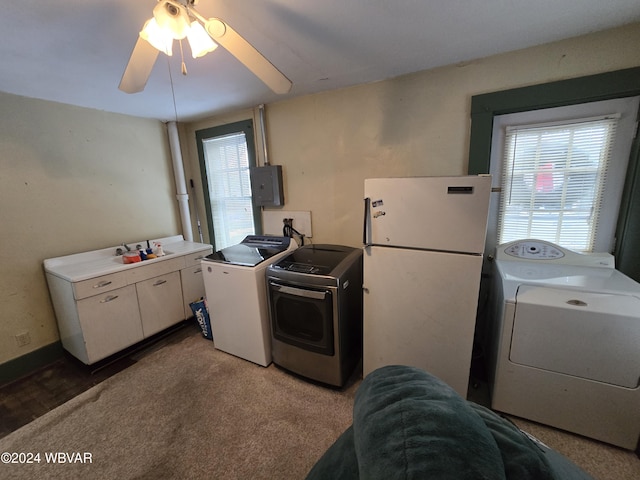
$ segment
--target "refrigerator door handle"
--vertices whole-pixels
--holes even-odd
[[[368,197],[364,199],[364,209],[363,232],[363,243],[366,248],[372,244],[370,242],[369,244],[370,232],[370,198]]]

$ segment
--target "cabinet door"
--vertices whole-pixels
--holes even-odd
[[[196,301],[205,296],[205,290],[201,265],[197,265],[192,267],[181,270],[182,289],[184,301],[184,318],[189,318],[193,316],[193,313],[190,306],[190,303]]]
[[[89,364],[93,363],[136,343],[143,339],[143,334],[135,287],[132,285],[114,290],[104,294],[82,299],[77,302],[77,308]]]
[[[182,292],[180,278],[180,273],[177,271],[168,274],[152,278],[136,284],[144,337],[148,337],[177,323],[184,319],[184,310]]]

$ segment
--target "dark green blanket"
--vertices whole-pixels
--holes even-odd
[[[462,399],[454,390],[434,376],[416,368],[401,366],[389,366],[376,370],[365,378],[356,394],[353,423],[329,449],[308,474],[307,480],[350,479],[383,480],[404,479],[471,480],[489,479],[494,480],[585,480],[591,478],[562,456],[533,441],[512,424],[487,409]]]

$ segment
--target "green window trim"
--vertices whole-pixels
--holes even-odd
[[[468,173],[474,175],[489,172],[493,123],[493,118],[498,115],[548,108],[640,95],[640,66],[627,69],[560,81],[473,96],[471,104],[471,125]],[[634,248],[640,244],[640,139],[637,134],[633,142],[616,233],[616,243],[615,252],[617,268],[635,280],[640,282],[640,248]]]
[[[203,188],[208,230],[210,242],[215,250],[213,219],[211,208],[211,201],[209,189],[209,184],[207,180],[207,170],[205,164],[205,159],[203,145],[203,139],[241,132],[245,132],[245,138],[247,145],[247,150],[250,165],[256,166],[256,153],[253,126],[253,120],[250,119],[199,130],[195,132]],[[254,206],[254,222],[256,234],[262,234],[262,225],[261,208]]]

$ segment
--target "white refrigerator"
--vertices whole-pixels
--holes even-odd
[[[463,397],[467,394],[491,188],[491,178],[487,176],[461,176],[453,177],[378,178],[365,180],[364,264],[363,375],[367,374],[380,367],[388,365],[407,365],[421,368],[445,381]]]

